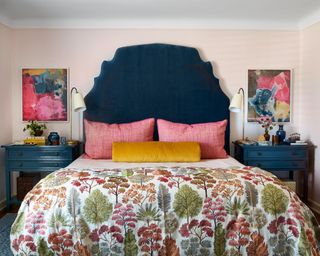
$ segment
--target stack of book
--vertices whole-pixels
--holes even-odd
[[[44,145],[46,144],[46,140],[44,136],[37,136],[33,137],[28,137],[25,139],[24,140],[24,144],[39,145]]]
[[[291,142],[290,145],[308,145],[308,143],[306,141],[302,140],[298,140],[295,142]]]

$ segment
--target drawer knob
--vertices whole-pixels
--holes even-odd
[[[262,156],[262,152],[258,152],[257,154],[258,156]]]
[[[19,167],[23,167],[23,163],[19,163],[18,167],[19,165]]]

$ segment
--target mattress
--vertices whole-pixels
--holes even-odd
[[[224,159],[209,159],[201,160],[200,162],[184,163],[138,163],[113,162],[112,160],[100,159],[92,159],[88,158],[84,155],[82,155],[68,166],[67,168],[74,168],[78,169],[89,168],[103,168],[110,169],[119,168],[123,169],[127,168],[146,167],[159,167],[163,166],[170,167],[199,167],[222,168],[228,168],[231,166],[243,167],[244,165],[237,161],[237,160],[230,156]]]

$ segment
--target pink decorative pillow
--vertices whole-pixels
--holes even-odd
[[[188,124],[175,123],[160,119],[158,119],[157,122],[159,138],[159,141],[173,142],[190,141],[197,142],[200,144],[201,152],[201,158],[206,159],[222,158],[226,158],[227,154],[224,148],[225,140],[225,133],[227,122],[227,120],[216,122],[207,123],[195,124],[188,125]]]
[[[98,159],[112,159],[112,142],[134,142],[153,141],[154,127],[155,120],[152,118],[139,121],[130,123],[118,124],[109,124],[100,122],[96,122],[84,120],[85,134],[86,138],[85,151],[87,155],[91,158]]]

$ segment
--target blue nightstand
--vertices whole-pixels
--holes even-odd
[[[266,146],[252,145],[248,145],[242,144],[235,142],[235,158],[240,162],[248,166],[254,166],[271,172],[276,171],[278,172],[283,171],[289,172],[290,179],[293,179],[293,173],[296,171],[303,171],[304,175],[303,188],[303,201],[307,204],[308,190],[308,179],[309,157],[309,150],[312,145],[301,145],[297,146],[285,145],[274,145]]]
[[[22,172],[51,172],[67,166],[73,161],[80,155],[80,145],[67,145],[51,146],[47,145],[43,146],[27,145],[5,145],[1,146],[6,149],[5,158],[6,198],[6,206],[9,211],[10,205],[17,202],[17,200],[11,198],[11,173],[15,171]]]

